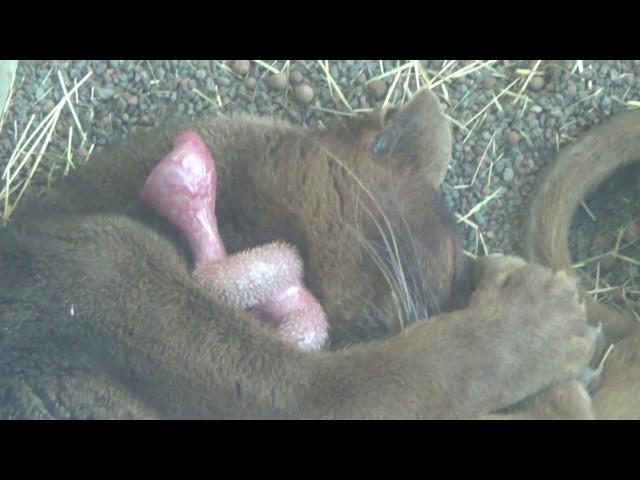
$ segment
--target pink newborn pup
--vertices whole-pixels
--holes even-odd
[[[228,256],[218,231],[215,207],[217,176],[213,159],[204,143],[196,132],[187,131],[179,134],[174,143],[174,149],[160,161],[148,177],[141,193],[142,200],[177,226],[188,237],[195,259],[194,274],[198,280],[218,294],[233,306],[255,310],[266,325],[276,330],[282,338],[297,345],[303,351],[321,350],[328,337],[328,327],[323,309],[303,283],[303,264],[297,252],[292,246],[277,242]]]

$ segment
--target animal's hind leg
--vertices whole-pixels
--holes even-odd
[[[139,399],[132,395],[129,389],[107,376],[94,372],[71,372],[48,371],[45,367],[37,377],[20,375],[0,381],[0,419],[154,419],[159,418],[158,413]],[[39,368],[44,367],[40,363]]]
[[[105,147],[103,151],[56,183],[53,188],[40,198],[30,199],[30,208],[22,208],[21,212],[37,210],[47,215],[70,212],[135,214],[140,207],[139,197],[148,176],[161,159],[172,149],[175,138],[181,131],[194,130],[200,134],[219,166],[223,177],[230,179],[227,168],[240,158],[254,157],[256,152],[268,152],[292,127],[282,123],[245,117],[233,118],[203,118],[192,124],[168,124],[163,127],[139,131],[126,139]]]

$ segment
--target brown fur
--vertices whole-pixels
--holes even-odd
[[[139,202],[138,195],[152,167],[170,149],[175,128],[141,133],[101,154],[40,197],[27,201],[10,227],[0,232],[0,417],[7,418],[465,418],[482,416],[516,403],[541,390],[574,378],[589,361],[594,343],[583,336],[587,319],[577,300],[575,282],[564,275],[508,257],[490,256],[473,265],[471,286],[460,245],[438,191],[450,156],[450,132],[434,96],[423,90],[403,109],[377,113],[320,130],[307,130],[272,121],[244,117],[204,120],[194,125],[217,160],[220,181],[217,207],[221,234],[230,252],[277,240],[297,245],[304,258],[307,284],[327,311],[334,349],[305,355],[262,327],[251,314],[231,308],[193,281],[188,247],[177,231]],[[400,264],[409,290],[418,300],[417,318],[399,313],[390,287],[363,245],[392,244],[375,248],[386,259],[395,251],[390,232],[395,232]]]
[[[573,272],[568,243],[568,235],[571,220],[582,200],[618,169],[640,159],[640,112],[635,111],[622,114],[591,130],[579,141],[563,150],[543,174],[532,196],[529,209],[525,218],[523,241],[525,258],[556,270]],[[602,324],[608,342],[615,342],[630,336],[615,347],[611,356],[606,363],[602,381],[594,397],[594,410],[598,418],[640,418],[640,360],[637,340],[639,323],[631,315],[619,313],[595,301],[582,289],[580,294],[587,302],[587,312],[590,325]]]
[[[572,380],[567,382],[551,386],[544,391],[523,401],[516,407],[504,411],[500,414],[494,414],[481,417],[484,420],[595,420],[591,398],[583,385],[576,380]]]
[[[614,345],[613,349],[605,362],[600,385],[593,397],[593,408],[597,418],[616,420],[640,420],[640,340],[637,336],[625,339]]]

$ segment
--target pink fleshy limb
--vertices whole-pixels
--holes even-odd
[[[174,142],[174,149],[160,161],[147,180],[141,193],[142,200],[168,219],[185,233],[193,250],[196,266],[194,276],[207,287],[216,292],[235,307],[254,309],[266,325],[276,330],[282,338],[295,344],[302,350],[308,351],[321,349],[328,336],[328,326],[323,309],[302,281],[303,270],[302,263],[295,249],[284,244],[271,244],[228,256],[218,231],[215,213],[215,201],[217,178],[214,162],[206,146],[197,133],[188,131],[180,134]]]
[[[231,304],[239,307],[250,308],[257,312],[264,323],[277,331],[282,338],[296,344],[302,351],[320,350],[328,338],[328,326],[325,314],[321,306],[304,284],[302,262],[294,248],[282,243],[273,243],[234,254],[223,261],[213,262],[205,262],[195,268],[194,274],[207,288],[215,292]]]
[[[158,163],[146,181],[141,194],[142,200],[167,218],[184,232],[192,248],[196,264],[206,261],[215,261],[226,257],[226,252],[217,228],[217,220],[214,213],[217,182],[217,176],[214,162],[206,146],[197,133],[187,131],[180,134],[174,142],[174,149]]]
[[[277,319],[276,327],[281,337],[297,344],[300,349],[306,351],[320,350],[324,345],[328,337],[328,326],[324,311],[314,296],[306,287],[300,278],[295,280],[290,286],[282,290],[257,307],[258,311],[263,319],[267,322]]]

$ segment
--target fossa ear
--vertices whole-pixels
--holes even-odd
[[[432,92],[424,88],[411,98],[409,102],[401,108],[390,108],[380,112],[381,130],[372,140],[371,149],[374,154],[385,158],[390,165],[425,175],[428,182],[438,189],[441,185],[451,158],[451,136],[449,123],[445,118],[438,100]]]
[[[356,142],[387,164],[390,168],[399,169],[407,174],[423,176],[430,185],[439,188],[444,178],[451,156],[451,138],[450,127],[434,94],[429,89],[423,89],[414,95],[407,104],[401,107],[392,107],[374,111],[359,119],[341,120],[332,132],[347,141]]]

